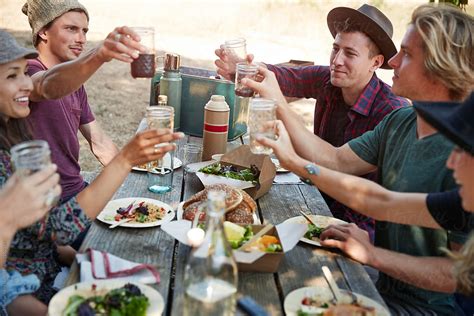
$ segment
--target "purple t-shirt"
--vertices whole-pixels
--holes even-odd
[[[95,120],[94,116],[87,101],[87,93],[82,85],[78,90],[67,96],[60,99],[37,102],[30,102],[30,106],[31,112],[28,119],[32,127],[34,138],[45,140],[49,143],[52,161],[58,166],[58,172],[61,177],[60,182],[62,189],[62,198],[70,197],[81,191],[84,187],[84,182],[80,172],[80,167],[78,162],[79,156],[79,141],[77,135],[80,126],[91,122]],[[28,72],[31,77],[35,73],[48,69],[37,59],[30,59],[28,62]]]

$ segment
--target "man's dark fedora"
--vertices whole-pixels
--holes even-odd
[[[448,102],[413,102],[413,105],[419,115],[429,124],[443,134],[461,148],[472,155],[474,155],[474,90],[469,97],[462,103]]]
[[[396,54],[397,50],[392,40],[393,32],[393,26],[389,19],[380,11],[376,8],[370,5],[364,4],[358,10],[346,7],[336,7],[329,12],[327,16],[327,21],[329,29],[333,37],[337,35],[336,28],[336,23],[344,22],[346,21],[351,25],[358,25],[363,32],[369,36],[374,43],[378,46],[384,57],[384,62],[381,68],[388,69],[392,69],[388,64],[388,60]]]

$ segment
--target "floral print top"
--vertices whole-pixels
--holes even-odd
[[[73,242],[81,232],[85,230],[90,223],[90,219],[85,214],[80,207],[75,197],[65,203],[51,209],[46,217],[27,228],[21,230],[17,232],[12,242],[7,260],[6,267],[9,270],[15,270],[19,272],[23,275],[30,274],[35,274],[39,279],[41,283],[41,287],[35,295],[44,302],[48,302],[54,293],[52,286],[55,278],[61,269],[59,264],[56,259],[56,245],[67,245]],[[0,150],[0,185],[1,187],[12,174],[11,160],[9,151]]]

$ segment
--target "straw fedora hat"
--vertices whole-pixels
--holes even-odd
[[[361,31],[368,35],[381,51],[384,58],[384,62],[381,68],[388,69],[392,69],[388,64],[388,60],[396,54],[397,50],[392,40],[393,32],[393,26],[389,19],[379,10],[373,6],[365,4],[356,10],[348,7],[336,7],[329,12],[327,16],[327,21],[329,29],[333,37],[337,35],[336,24],[338,23],[347,21],[350,25],[356,25],[360,27]]]
[[[461,148],[472,155],[474,155],[474,90],[469,97],[462,103],[448,102],[413,102],[413,105],[419,115],[433,127],[452,141]]]

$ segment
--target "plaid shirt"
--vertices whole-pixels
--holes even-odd
[[[410,104],[406,99],[395,96],[388,85],[374,75],[354,105],[347,110],[348,106],[344,102],[341,89],[332,85],[330,81],[330,69],[326,66],[311,66],[292,68],[267,65],[268,69],[274,72],[284,95],[289,97],[316,98],[316,104],[314,118],[314,133],[334,146],[338,147],[372,129],[391,111]],[[361,228],[367,230],[373,241],[374,220],[352,210],[340,203],[329,198],[326,200],[334,216],[349,222],[354,222]],[[339,134],[334,129],[334,117],[341,117],[341,111],[346,111],[347,118],[344,123],[345,127]],[[363,176],[372,180],[376,180],[376,172]]]

